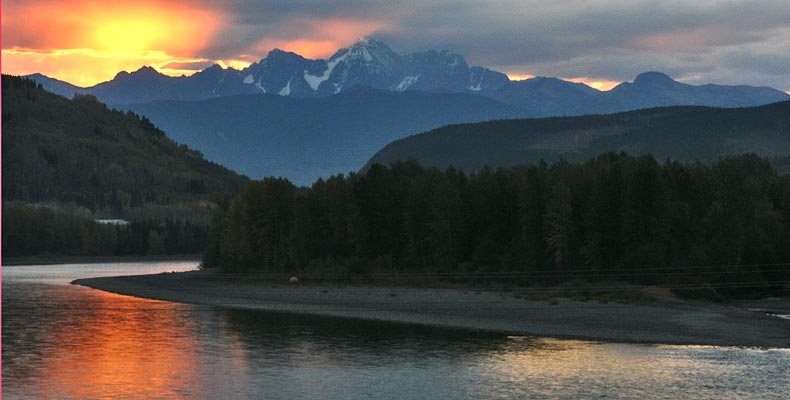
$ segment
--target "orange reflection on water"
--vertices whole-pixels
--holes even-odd
[[[57,332],[51,334],[60,340],[51,348],[52,354],[46,354],[45,374],[42,378],[50,387],[53,398],[189,398],[195,395],[183,391],[184,387],[196,388],[201,378],[198,373],[198,346],[191,331],[195,324],[180,316],[176,309],[185,305],[129,297],[93,290],[85,290],[92,304],[88,311],[70,313]]]

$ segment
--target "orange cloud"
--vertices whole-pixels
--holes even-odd
[[[322,58],[327,58],[333,54],[336,50],[343,46],[331,40],[273,40],[267,39],[260,42],[256,47],[263,54],[270,50],[275,48],[296,53],[305,57],[313,59]]]
[[[3,44],[4,72],[15,74],[39,72],[80,85],[90,85],[112,78],[119,70],[134,70],[143,65],[164,65],[168,62],[190,60],[205,46],[217,30],[225,21],[223,14],[207,9],[199,9],[161,0],[117,1],[73,0],[68,2],[56,1],[41,1],[29,4],[13,4],[3,9]]]
[[[38,2],[31,4],[13,4],[4,10],[3,23],[4,48],[63,49],[88,49],[114,51],[132,51],[161,50],[177,56],[190,56],[205,45],[225,18],[222,14],[212,10],[196,8],[159,0],[119,1],[71,0],[67,2],[57,1]]]
[[[255,46],[255,50],[263,55],[270,50],[276,48],[297,53],[307,58],[327,58],[340,48],[347,46],[362,37],[391,29],[390,23],[382,21],[370,20],[326,19],[321,20],[313,19],[296,19],[292,23],[303,27],[304,37],[292,39],[264,39]]]

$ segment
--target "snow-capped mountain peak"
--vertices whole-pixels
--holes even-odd
[[[356,42],[348,51],[348,58],[350,63],[355,61],[369,63],[390,64],[398,61],[399,55],[393,51],[390,47],[383,43],[367,37],[364,37]]]
[[[358,87],[396,91],[427,90],[442,90],[470,92],[495,90],[509,81],[504,74],[488,70],[482,75],[478,69],[469,67],[463,56],[446,50],[409,53],[397,53],[384,43],[371,37],[363,37],[349,47],[338,49],[329,59],[308,59],[294,52],[277,48],[273,49],[263,58],[240,71],[235,69],[212,66],[189,77],[173,78],[161,74],[152,68],[144,67],[137,71],[119,73],[115,80],[126,83],[140,94],[134,96],[134,102],[170,96],[180,99],[204,99],[235,94],[277,94],[290,97],[314,97],[325,96]],[[121,92],[111,98],[124,99],[128,97]],[[122,105],[127,100],[112,100]],[[101,94],[110,89],[100,89]]]
[[[384,43],[370,37],[363,37],[349,47],[340,49],[327,59],[309,60],[295,53],[277,49],[271,50],[267,56],[240,73],[241,86],[258,93],[272,92],[291,97],[311,97],[328,95],[358,86],[362,86],[396,91],[438,89],[469,91],[471,81],[476,90],[486,90],[507,82],[507,76],[491,70],[483,79],[474,79],[475,72],[470,69],[463,56],[445,50],[403,54],[397,53]]]

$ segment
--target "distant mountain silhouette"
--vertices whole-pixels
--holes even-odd
[[[765,87],[707,85],[693,86],[680,83],[659,72],[649,72],[639,75],[633,83],[624,83],[609,92],[601,92],[582,84],[569,82],[554,78],[541,77],[520,81],[510,81],[505,74],[482,67],[470,67],[461,55],[447,51],[431,51],[403,54],[397,53],[380,41],[364,37],[350,47],[341,49],[326,60],[311,60],[294,53],[273,49],[266,57],[242,70],[223,69],[216,65],[188,77],[171,77],[163,75],[148,66],[130,73],[121,71],[114,79],[88,88],[81,88],[37,74],[28,76],[43,84],[47,90],[69,97],[76,93],[92,94],[102,101],[112,105],[136,104],[160,100],[199,100],[243,94],[272,94],[287,97],[325,97],[360,86],[397,92],[439,90],[483,95],[519,107],[532,116],[575,115],[606,113],[668,105],[703,105],[723,107],[738,107],[759,105],[790,99],[786,93]]]
[[[607,113],[663,106],[682,105],[699,105],[719,107],[745,107],[766,104],[790,99],[786,93],[768,87],[708,85],[695,86],[681,83],[673,80],[668,76],[659,72],[647,72],[637,76],[633,83],[623,83],[607,92],[602,92],[593,98],[587,113]]]

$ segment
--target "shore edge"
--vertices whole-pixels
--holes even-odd
[[[73,284],[114,293],[156,300],[253,310],[295,313],[494,332],[506,334],[613,342],[678,345],[700,345],[775,348],[790,348],[790,320],[774,317],[762,311],[760,304],[744,303],[727,305],[677,300],[660,300],[650,304],[605,304],[561,299],[550,302],[517,298],[506,293],[457,289],[437,289],[319,285],[280,285],[264,282],[217,276],[207,270],[175,273],[77,279]],[[786,308],[790,302],[782,298],[774,307]]]

